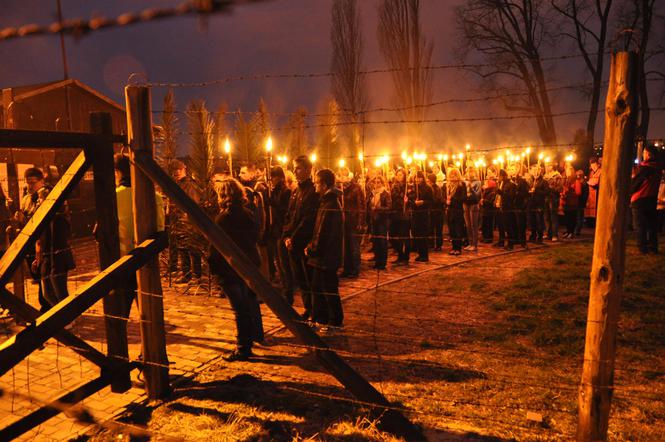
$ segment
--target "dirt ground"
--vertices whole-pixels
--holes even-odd
[[[591,244],[566,245],[566,251],[546,249],[493,258],[428,272],[345,299],[345,330],[323,338],[415,423],[421,426],[429,440],[499,441],[506,440],[543,441],[573,439],[576,425],[577,389],[581,369]],[[379,430],[365,405],[357,402],[330,376],[321,369],[309,349],[301,347],[287,331],[280,330],[254,349],[258,356],[252,363],[228,363],[220,359],[201,372],[194,380],[178,387],[170,401],[150,406],[140,404],[119,420],[123,434],[131,433],[133,425],[147,428],[153,440],[392,440],[391,436]],[[651,300],[665,284],[655,272],[652,283],[645,282],[627,271],[627,291],[631,290],[631,279],[638,284],[634,298],[627,292],[628,314],[621,326],[609,440],[658,441],[665,436],[665,377],[663,324],[640,323],[643,316],[665,313],[665,304]],[[627,266],[663,268],[663,257],[629,257]],[[94,441],[118,438],[115,432],[104,432],[91,437]],[[646,297],[644,305],[630,306],[640,296]],[[642,334],[647,326],[655,333]]]

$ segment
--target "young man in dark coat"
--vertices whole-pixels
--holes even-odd
[[[283,241],[280,240],[282,235],[291,197],[291,190],[286,186],[285,179],[285,174],[281,166],[276,166],[271,168],[271,184],[272,188],[269,199],[270,214],[272,221],[269,227],[269,231],[268,248],[273,250],[271,255],[276,257],[277,263],[283,294],[289,303],[293,305],[293,276],[289,260],[289,255]]]
[[[432,188],[426,183],[423,171],[417,171],[415,178],[415,182],[412,193],[413,200],[409,202],[411,203],[413,211],[412,222],[412,229],[415,247],[418,253],[418,257],[414,261],[423,262],[428,262],[428,237],[430,233],[430,211],[434,200],[433,195]]]
[[[547,183],[543,176],[543,169],[539,166],[533,166],[532,169],[533,182],[530,189],[529,207],[528,211],[529,217],[529,221],[531,232],[529,237],[529,241],[538,243],[542,243],[545,225],[544,220],[544,214],[546,207],[546,200],[549,190]]]
[[[643,159],[632,179],[631,186],[631,206],[633,214],[633,218],[637,229],[637,241],[640,252],[644,254],[649,253],[658,254],[657,215],[657,200],[662,173],[662,168],[656,159],[657,151],[654,146],[648,145],[643,152]]]
[[[507,239],[506,249],[512,249],[514,245],[518,242],[517,233],[516,202],[518,190],[516,185],[511,181],[506,171],[502,169],[499,173],[499,183],[497,191],[499,209]]]
[[[399,265],[409,263],[410,247],[410,214],[405,200],[407,197],[407,183],[405,169],[398,169],[395,174],[395,178],[391,187],[391,198],[392,210],[390,224],[390,241],[398,256],[392,263]]]
[[[336,327],[342,326],[343,320],[343,314],[340,296],[339,296],[337,271],[341,264],[342,258],[342,210],[339,201],[339,192],[335,187],[335,175],[330,169],[322,169],[316,173],[314,184],[320,199],[320,204],[317,212],[312,239],[305,249],[308,264],[312,269],[312,293],[313,297],[312,310],[312,320],[316,323],[324,326],[328,325]]]
[[[282,240],[289,253],[290,262],[295,281],[300,288],[305,310],[302,315],[303,319],[308,319],[312,313],[311,292],[311,275],[306,263],[304,252],[305,247],[311,242],[319,201],[319,197],[316,192],[311,178],[312,164],[307,156],[301,155],[294,160],[294,170],[298,186],[292,194],[284,225]]]

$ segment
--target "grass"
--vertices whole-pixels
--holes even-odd
[[[539,265],[520,270],[511,282],[495,289],[487,304],[488,308],[501,314],[512,331],[499,336],[492,332],[482,336],[486,341],[496,341],[511,334],[528,338],[533,345],[562,356],[578,356],[583,352],[589,292],[589,275],[593,251],[591,243],[582,242],[561,247],[551,248],[538,257]],[[629,244],[627,252],[624,291],[620,314],[621,320],[618,344],[640,352],[662,348],[665,331],[665,322],[661,319],[665,314],[665,278],[662,273],[665,262],[662,256],[644,255],[637,253],[633,244]]]

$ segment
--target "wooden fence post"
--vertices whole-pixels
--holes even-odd
[[[617,325],[619,318],[619,309],[622,296],[625,265],[625,253],[631,165],[634,154],[634,143],[636,120],[636,100],[637,58],[634,52],[620,52],[612,56],[608,94],[606,99],[605,132],[603,155],[603,168],[598,201],[598,212],[591,272],[590,292],[583,369],[578,400],[579,410],[577,436],[579,442],[606,440],[613,389]]]
[[[164,322],[163,299],[158,255],[138,271],[138,297],[141,325],[142,353],[144,361],[144,369],[145,385],[148,396],[151,400],[163,398],[170,393]],[[125,91],[128,127],[128,139],[130,146],[130,158],[135,157],[135,151],[144,153],[153,157],[152,123],[150,90],[146,87],[126,86]],[[133,195],[133,210],[135,237],[137,243],[142,242],[157,231],[156,195],[153,183],[132,161],[131,172]]]
[[[91,163],[94,176],[95,207],[97,227],[96,234],[99,256],[99,269],[103,270],[119,259],[120,255],[117,203],[115,191],[115,178],[113,162],[112,121],[109,113],[93,112],[90,116],[90,126],[93,133],[108,135],[108,141],[87,147],[85,153]],[[129,361],[127,330],[127,321],[118,318],[126,317],[131,301],[129,289],[125,287],[118,287],[110,292],[103,300],[107,346],[107,354],[112,358],[117,358],[124,361]],[[132,386],[129,372],[116,374],[111,387],[113,392],[120,393],[128,390]]]

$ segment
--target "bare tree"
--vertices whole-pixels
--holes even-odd
[[[257,139],[257,135],[253,118],[246,119],[243,113],[239,109],[236,113],[235,132],[235,136],[238,153],[241,159],[247,162],[255,161],[259,147],[259,143]]]
[[[308,113],[307,109],[303,106],[295,111],[288,120],[284,128],[286,133],[286,143],[287,155],[292,158],[305,153],[308,146],[308,142],[306,128],[306,120]]]
[[[338,127],[340,116],[340,109],[336,100],[331,97],[327,101],[324,107],[324,111],[319,118],[318,125],[317,143],[319,147],[322,163],[328,167],[334,168],[336,159],[340,156],[340,146],[338,138]]]
[[[263,143],[271,136],[272,130],[272,124],[270,116],[268,111],[267,106],[263,98],[261,98],[259,102],[258,109],[254,117],[254,126],[258,137],[259,143]]]
[[[550,22],[544,0],[468,0],[456,9],[456,18],[459,29],[460,41],[457,49],[459,58],[465,61],[470,58],[481,61],[481,65],[468,69],[481,78],[483,87],[499,94],[513,93],[524,93],[524,99],[503,103],[507,110],[525,112],[533,115],[536,121],[540,137],[544,144],[556,144],[557,139],[550,98],[547,87],[546,69],[541,58],[541,51],[547,45],[555,42],[548,26]]]
[[[420,20],[420,0],[382,0],[379,7],[379,17],[378,38],[381,51],[387,64],[392,71],[391,75],[395,91],[395,102],[401,109],[402,118],[413,123],[407,123],[408,130],[414,142],[421,142],[423,121],[426,117],[428,109],[425,104],[431,101],[433,89],[430,66],[433,50],[433,42],[423,37]]]
[[[212,174],[214,163],[215,131],[215,126],[214,121],[203,100],[192,100],[188,105],[186,111],[187,124],[190,137],[189,149],[190,163],[190,169],[201,191],[204,192]]]
[[[331,87],[332,93],[345,115],[345,120],[351,123],[350,130],[351,147],[354,154],[358,151],[360,143],[360,126],[362,115],[367,108],[369,102],[366,78],[364,74],[360,73],[362,66],[363,44],[360,23],[360,15],[357,6],[357,0],[334,0],[332,7],[332,23],[330,36],[332,45],[331,78]]]
[[[562,34],[573,41],[583,59],[586,69],[591,77],[592,83],[590,92],[590,105],[582,151],[582,156],[587,159],[593,151],[595,129],[598,115],[605,61],[605,53],[613,0],[551,0],[552,6],[570,24],[570,28],[564,30]]]
[[[161,148],[157,155],[162,167],[171,175],[173,172],[173,161],[176,157],[177,142],[178,134],[178,119],[176,113],[176,105],[174,91],[170,88],[164,98],[164,109],[162,113],[162,139]]]

